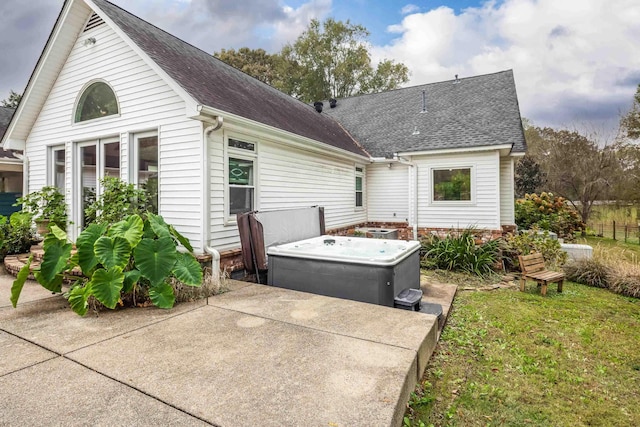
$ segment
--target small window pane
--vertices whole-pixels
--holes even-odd
[[[54,150],[53,161],[54,161],[53,168],[54,177],[53,178],[53,185],[60,190],[60,192],[64,194],[65,188],[65,148]]]
[[[254,189],[250,187],[229,187],[230,201],[230,214],[233,215],[244,212],[248,212],[253,210],[253,197]]]
[[[356,191],[362,191],[362,177],[356,177]]]
[[[81,172],[82,209],[81,227],[87,225],[87,219],[85,209],[96,200],[97,172],[97,166],[96,162],[97,156],[97,149],[96,145],[87,146],[81,147],[81,156],[82,161]]]
[[[361,192],[356,192],[356,207],[362,207],[363,205],[363,193]]]
[[[233,158],[229,158],[229,185],[253,185],[253,161]]]
[[[138,138],[138,184],[139,188],[146,189],[151,206],[151,210],[156,214],[158,211],[158,137],[156,135],[148,137],[142,137]]]
[[[75,116],[75,122],[80,122],[97,118],[118,114],[118,105],[115,95],[111,89],[106,83],[98,82],[89,86],[83,93],[78,104]]]
[[[114,143],[109,143],[104,145],[104,176],[120,178],[120,145],[119,141]]]
[[[434,201],[471,201],[471,168],[455,169],[433,170],[434,192]]]
[[[228,144],[229,147],[235,148],[252,151],[255,151],[255,144],[247,142],[237,140],[233,139],[229,139]]]

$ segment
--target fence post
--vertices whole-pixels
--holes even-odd
[[[616,240],[616,222],[614,219],[613,224],[613,240]]]
[[[626,223],[625,222],[624,231],[624,235],[625,235],[624,239],[625,243],[627,243],[628,233],[628,227]]]

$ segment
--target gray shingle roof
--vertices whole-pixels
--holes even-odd
[[[0,107],[0,140],[1,140],[10,122],[12,117],[15,110],[11,108],[5,107]],[[9,159],[17,159],[12,150],[5,150],[0,147],[0,158]]]
[[[412,152],[445,149],[468,148],[508,144],[512,146],[512,152],[525,152],[526,147],[512,70],[492,74],[463,78],[454,85],[454,80],[399,89],[391,91],[352,97],[338,100],[336,108],[331,109],[326,102],[323,114],[334,116],[373,157],[390,157],[396,152]],[[425,90],[426,112],[422,113],[423,103],[422,90]]]
[[[221,110],[305,137],[357,154],[366,156],[367,154],[336,121],[325,115],[318,114],[314,108],[291,97],[226,64],[209,54],[181,40],[114,5],[105,0],[94,0],[95,4],[112,20],[154,61],[198,102],[203,105]]]

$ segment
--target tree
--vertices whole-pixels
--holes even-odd
[[[616,146],[612,145],[601,148],[594,141],[598,138],[585,136],[575,131],[535,128],[530,132],[537,134],[535,138],[531,138],[532,143],[531,152],[532,157],[541,167],[547,178],[546,186],[548,190],[567,199],[581,213],[582,221],[586,223],[591,213],[592,207],[595,201],[606,200],[615,188],[617,177],[621,175],[620,163],[618,162]]]
[[[298,97],[306,102],[332,98],[341,98],[363,93],[394,89],[407,82],[409,73],[406,66],[386,59],[378,64],[376,68],[372,67],[370,54],[366,44],[369,33],[363,26],[328,18],[323,23],[314,19],[293,44],[286,45],[282,51],[283,58],[289,62],[298,64],[300,74],[298,75],[300,84]]]
[[[539,164],[530,155],[525,155],[516,165],[514,174],[515,186],[515,194],[517,198],[522,198],[527,194],[538,193],[546,186],[546,175]]]
[[[389,60],[383,60],[373,67],[366,41],[369,35],[365,27],[329,18],[322,23],[317,20],[312,20],[305,32],[292,44],[286,44],[279,53],[270,54],[262,49],[251,49],[246,47],[215,52],[214,56],[242,71],[276,88],[305,102],[310,102],[332,98],[341,98],[363,93],[369,93],[395,89],[408,81],[409,70],[405,65]]]
[[[3,107],[12,108],[17,108],[17,107],[20,102],[22,98],[22,95],[15,92],[16,91],[10,90],[10,94],[7,99],[1,101]]]
[[[640,138],[640,84],[639,84],[635,94],[633,104],[631,110],[624,116],[622,118],[620,123],[625,135],[631,139],[636,139]]]

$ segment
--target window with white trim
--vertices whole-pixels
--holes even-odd
[[[364,190],[364,171],[362,167],[355,167],[355,208],[363,208]]]
[[[55,146],[49,148],[49,172],[48,185],[56,187],[63,195],[65,192],[65,145]]]
[[[227,217],[231,220],[235,220],[236,214],[251,211],[255,209],[256,188],[256,160],[257,156],[256,151],[257,147],[255,143],[229,138],[227,144],[226,168],[227,196]]]
[[[158,193],[159,185],[158,134],[155,130],[148,132],[138,133],[134,135],[134,158],[132,164],[134,168],[132,178],[137,187],[146,191],[149,198],[150,210],[155,213],[159,213],[159,200]]]
[[[473,201],[473,172],[472,167],[460,167],[458,168],[437,168],[432,169],[432,202],[469,202]]]
[[[101,81],[96,81],[85,88],[80,97],[77,104],[74,116],[74,122],[77,123],[91,120],[113,115],[119,114],[119,108],[117,99],[114,92],[108,84]]]

